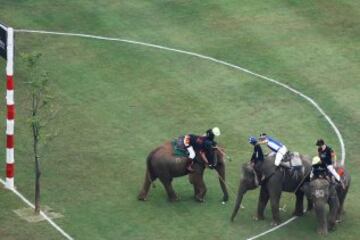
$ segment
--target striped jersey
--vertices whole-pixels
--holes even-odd
[[[284,146],[280,141],[276,140],[271,137],[267,137],[267,141],[268,139],[267,145],[272,151],[277,152],[280,148]]]

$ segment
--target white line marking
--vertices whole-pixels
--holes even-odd
[[[70,36],[95,39],[102,40],[122,42],[139,45],[160,49],[175,52],[184,54],[196,57],[214,62],[236,69],[249,74],[268,81],[280,86],[300,96],[312,104],[325,118],[331,126],[335,132],[339,141],[341,149],[341,165],[345,164],[346,151],[345,146],[342,135],[334,123],[331,119],[325,112],[313,99],[288,85],[280,82],[276,80],[254,72],[236,65],[211,57],[197,53],[192,52],[153,44],[130,40],[118,38],[93,35],[88,34],[74,33],[55,32],[51,31],[33,30],[21,29],[16,29],[15,32],[36,33],[42,34],[46,34]],[[296,217],[292,217],[287,221],[256,236],[248,238],[251,239],[255,239],[273,231],[274,231],[298,218]]]
[[[256,239],[269,233],[274,231],[278,229],[295,220],[296,218],[297,220],[297,216],[295,216],[291,218],[275,227],[272,228],[264,232],[252,237],[245,239],[247,240],[251,240]]]
[[[69,240],[73,240],[73,238],[69,235],[54,222],[42,211],[40,211],[41,216],[47,221],[58,231],[67,239]],[[35,209],[35,206],[28,200],[19,192],[16,189],[12,188],[6,188],[9,190],[13,192],[14,193],[29,206],[34,209]],[[5,186],[5,181],[0,178],[0,182]]]

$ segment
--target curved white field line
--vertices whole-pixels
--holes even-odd
[[[309,102],[324,116],[327,121],[331,126],[336,134],[341,148],[341,165],[345,165],[345,159],[346,153],[345,146],[342,135],[334,123],[331,119],[325,112],[313,99],[288,85],[280,82],[276,80],[254,72],[236,65],[211,57],[197,53],[192,52],[163,46],[154,44],[124,39],[111,37],[107,37],[87,34],[75,33],[69,33],[48,31],[38,30],[18,29],[14,29],[15,32],[33,33],[44,34],[59,35],[95,39],[101,40],[123,42],[133,44],[170,51],[184,54],[196,57],[207,60],[227,66],[241,71],[257,77],[268,81],[280,86],[300,96]],[[248,240],[252,240],[262,236],[266,234],[276,230],[289,223],[296,219],[298,217],[292,217],[285,222],[277,226],[255,236],[248,238]]]
[[[40,215],[47,221],[48,221],[51,226],[52,226],[63,235],[66,239],[71,240],[73,240],[73,238],[69,235],[54,222],[42,211],[40,211]],[[15,189],[14,188],[10,188],[8,189],[14,193],[29,206],[34,209],[35,209],[35,206],[28,200],[19,192]],[[0,182],[5,186],[6,185],[5,181],[0,178]]]

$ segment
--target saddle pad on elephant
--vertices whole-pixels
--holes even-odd
[[[291,167],[299,167],[303,166],[303,164],[301,160],[300,154],[297,152],[288,152],[285,156],[282,162],[283,166],[290,168]]]
[[[171,142],[173,149],[173,155],[181,157],[188,157],[188,152],[184,149],[178,147],[178,140],[176,139]]]
[[[300,155],[298,152],[293,152],[292,156],[290,160],[290,163],[292,167],[296,167],[301,166],[303,165],[301,160]]]
[[[294,178],[303,178],[305,169],[301,160],[300,154],[297,152],[290,152],[287,154],[287,158],[285,161],[284,165],[287,165],[287,170],[288,168],[290,172],[288,173]]]

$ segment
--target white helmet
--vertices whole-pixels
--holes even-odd
[[[212,130],[213,134],[216,136],[220,136],[221,134],[220,129],[218,127],[214,127]]]
[[[321,161],[320,157],[318,156],[316,156],[312,158],[312,165],[315,165],[320,163]]]

